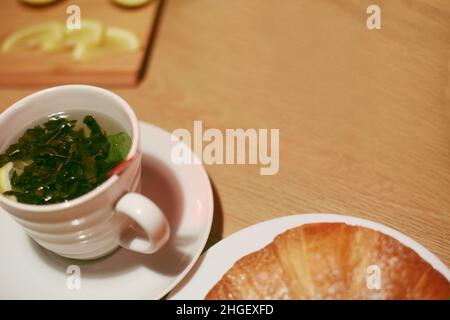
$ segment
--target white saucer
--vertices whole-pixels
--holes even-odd
[[[262,248],[271,242],[275,236],[289,229],[303,224],[321,222],[343,222],[352,225],[358,225],[377,230],[393,237],[412,249],[446,277],[450,282],[450,272],[446,265],[442,262],[433,254],[424,247],[405,235],[391,228],[371,221],[349,216],[330,214],[301,214],[278,218],[253,225],[237,232],[216,244],[200,257],[195,266],[191,271],[175,289],[170,293],[169,298],[174,300],[183,299],[203,299],[209,291],[223,275],[237,260],[246,255]]]
[[[141,123],[141,143],[143,155],[142,170],[142,193],[155,201],[168,216],[172,230],[171,238],[161,251],[152,255],[144,255],[121,249],[102,259],[84,262],[60,257],[44,249],[31,240],[6,212],[0,209],[0,299],[159,299],[166,295],[187,273],[201,254],[210,232],[213,215],[213,198],[212,189],[206,172],[203,166],[197,164],[189,165],[175,165],[171,160],[171,150],[174,144],[169,133],[152,125]],[[66,284],[70,275],[66,271],[69,265],[79,265],[81,273],[81,288],[70,290]]]

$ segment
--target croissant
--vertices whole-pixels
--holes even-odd
[[[353,226],[342,223],[316,223],[303,225],[289,230],[279,235],[269,245],[238,260],[209,292],[204,299],[376,299],[450,299],[450,282],[412,250],[393,238],[377,231],[358,226]]]

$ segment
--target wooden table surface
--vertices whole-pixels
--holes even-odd
[[[216,191],[216,209],[210,244],[244,227],[272,218],[297,213],[330,212],[358,216],[388,225],[422,243],[450,266],[450,131],[446,95],[448,86],[450,43],[450,2],[446,0],[376,0],[381,9],[382,29],[369,31],[366,26],[366,8],[375,1],[355,0],[286,0],[282,4],[267,0],[224,1],[202,0],[171,0],[166,2],[161,17],[159,29],[145,79],[137,88],[117,90],[135,109],[140,118],[171,131],[177,128],[192,128],[194,120],[202,120],[204,128],[280,128],[280,171],[274,176],[261,176],[256,165],[211,165],[207,169]],[[37,89],[0,89],[0,110],[4,109],[19,98]]]

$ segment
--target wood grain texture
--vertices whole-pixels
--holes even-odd
[[[109,0],[79,0],[75,2],[61,1],[55,4],[36,8],[25,5],[16,0],[2,0],[0,4],[0,41],[19,29],[35,24],[51,21],[65,22],[67,18],[66,9],[71,3],[79,6],[81,10],[81,18],[99,20],[106,26],[114,26],[126,28],[136,33],[143,44],[138,52],[107,55],[101,58],[94,58],[87,61],[79,62],[72,61],[70,50],[62,52],[48,53],[18,50],[7,54],[0,54],[0,86],[11,86],[52,85],[67,83],[82,83],[107,86],[130,86],[136,84],[145,55],[145,51],[152,29],[158,4],[157,0],[143,8],[133,10],[120,8]]]
[[[280,172],[273,176],[259,176],[259,167],[250,165],[216,165],[207,167],[221,204],[216,214],[224,213],[213,226],[212,237],[216,240],[255,223],[272,218],[296,213],[333,212],[366,218],[391,226],[423,244],[449,265],[450,261],[450,129],[447,116],[445,90],[447,84],[450,41],[450,3],[446,0],[378,0],[382,13],[382,30],[369,31],[366,27],[366,8],[373,1],[339,0],[287,0],[277,5],[267,0],[225,1],[195,0],[169,0],[166,5],[147,78],[135,89],[125,89],[116,91],[131,103],[141,119],[170,130],[182,127],[191,129],[193,120],[202,120],[205,128],[280,128]],[[0,102],[3,109],[32,90],[0,90]]]

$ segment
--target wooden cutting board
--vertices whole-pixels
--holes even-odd
[[[148,6],[132,9],[126,9],[113,4],[110,0],[84,0],[68,1],[62,0],[54,4],[42,7],[32,7],[23,4],[16,0],[1,0],[0,5],[0,41],[4,40],[9,34],[24,27],[48,21],[57,21],[63,23],[67,20],[66,8],[73,3],[81,8],[81,19],[96,19],[108,26],[114,26],[126,28],[136,33],[142,42],[140,52],[130,53],[120,53],[107,55],[82,62],[73,61],[70,51],[50,53],[43,53],[36,50],[25,51],[17,50],[6,54],[0,53],[0,86],[14,86],[19,87],[37,85],[53,85],[73,83],[79,83],[113,87],[130,86],[138,83],[145,60],[148,53],[148,48],[154,27],[160,1],[154,0]]]

